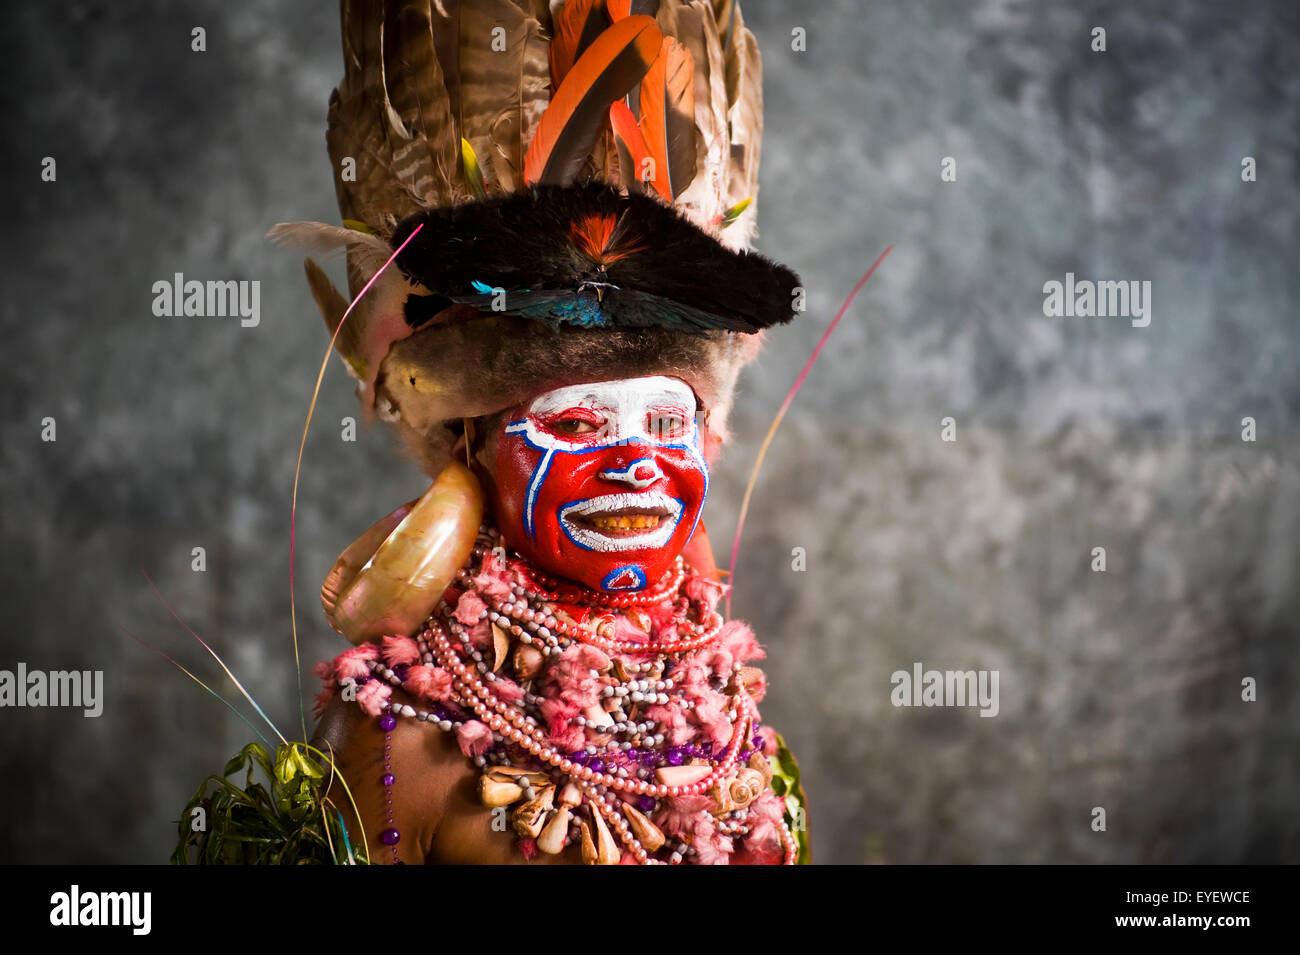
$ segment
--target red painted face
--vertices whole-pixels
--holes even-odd
[[[707,493],[708,475],[695,418],[696,402],[693,391],[678,379],[659,376],[567,386],[544,393],[505,417],[493,459],[493,503],[503,537],[524,557],[546,571],[599,591],[635,591],[655,583],[668,569],[692,535]]]

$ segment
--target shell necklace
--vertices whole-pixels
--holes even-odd
[[[512,828],[523,855],[558,854],[575,842],[587,864],[771,861],[793,864],[798,850],[770,786],[772,773],[751,688],[762,675],[741,658],[760,652],[743,624],[725,624],[713,607],[721,590],[688,571],[680,557],[659,582],[637,594],[603,595],[550,578],[504,548],[498,532],[485,525],[466,566],[416,638],[387,637],[366,662],[376,687],[358,689],[357,700],[377,714],[386,736],[384,784],[389,802],[389,826],[380,837],[396,856],[400,835],[390,817],[394,777],[387,757],[397,717],[413,718],[457,735],[462,750],[480,767],[479,797],[494,813],[493,828]],[[391,687],[400,687],[429,708],[390,701]],[[729,645],[727,635],[748,637],[752,652]]]

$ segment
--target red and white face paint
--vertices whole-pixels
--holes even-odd
[[[657,376],[567,386],[544,393],[511,414],[497,439],[493,465],[493,504],[504,539],[529,561],[554,574],[602,591],[636,591],[658,581],[692,536],[707,493],[708,475],[696,422],[696,401],[692,389],[679,379]]]

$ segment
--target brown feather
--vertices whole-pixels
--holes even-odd
[[[433,0],[434,38],[447,75],[446,88],[458,134],[468,140],[490,172],[491,194],[515,190],[522,182],[523,150],[549,100],[549,65],[545,35],[550,28],[551,16],[547,0],[513,0],[513,4],[489,3],[486,10],[472,8],[458,0]],[[506,28],[506,50],[493,50],[492,27]],[[502,69],[484,73],[484,50],[501,60]],[[462,55],[466,57],[467,80],[462,79]],[[483,105],[490,111],[487,116],[473,114]],[[462,82],[471,87],[462,97]],[[469,100],[470,115],[466,117],[466,95]],[[506,9],[512,4],[518,12]],[[514,80],[506,79],[513,71]]]
[[[714,18],[724,49],[726,48],[732,21],[733,0],[712,0]]]
[[[696,222],[710,224],[725,210],[725,166],[728,160],[727,99],[723,51],[719,41],[712,7],[707,0],[695,0],[677,7],[678,39],[690,55],[693,63],[696,174],[688,186],[676,196],[675,203]]]
[[[606,126],[599,135],[599,144],[601,151],[601,179],[607,182],[613,181],[616,174],[617,151],[612,130]]]
[[[631,16],[605,30],[578,59],[556,91],[540,122],[525,159],[525,178],[527,183],[568,183],[581,170],[593,146],[607,125],[609,105],[642,79],[660,48],[662,36],[653,19],[643,16]]]
[[[548,37],[553,33],[553,25],[551,9],[549,0],[516,0],[527,13],[538,21],[544,34]]]
[[[382,266],[393,251],[385,239],[353,229],[316,222],[289,222],[276,224],[267,235],[278,243],[325,255],[341,248],[347,248],[349,287],[356,286],[355,294]],[[336,340],[336,347],[355,376],[365,381],[367,374],[365,341],[386,307],[393,308],[395,297],[404,295],[413,288],[406,279],[390,271],[366,298],[360,301]],[[331,334],[337,329],[348,304],[316,263],[309,258],[305,264],[309,286]],[[388,302],[380,301],[386,293]]]
[[[513,112],[517,128],[520,78],[528,29],[538,29],[511,0],[478,0],[461,4],[459,24],[459,89],[462,131],[485,167],[488,195],[511,191],[515,188],[514,173],[507,159],[514,150],[507,146],[505,158],[494,147],[494,130],[504,113]],[[504,137],[517,136],[517,130],[501,129],[496,134]]]
[[[527,144],[532,140],[542,116],[549,104],[551,91],[548,52],[549,44],[538,21],[526,21],[523,46],[518,59],[519,73],[515,98],[508,108],[501,113],[492,130],[493,146],[497,156],[508,170],[513,189],[523,188],[524,160]]]
[[[654,16],[664,35],[677,36],[679,28],[677,12],[682,5],[681,0],[668,0],[662,3],[658,0],[632,0],[631,9],[632,14],[642,14]]]
[[[451,199],[446,183],[455,180],[460,167],[458,141],[445,93],[444,75],[435,50],[428,0],[388,0],[382,32],[384,86],[394,117],[389,129],[394,175],[426,204],[441,203]]]
[[[367,55],[366,34],[372,30],[378,37],[383,13],[366,4],[357,4],[344,1],[342,31],[345,72],[343,79],[331,95],[326,139],[333,166],[337,196],[342,217],[359,220],[382,232],[405,214],[408,206],[416,206],[389,170],[388,142],[382,125],[385,121],[381,96],[375,95],[382,87],[382,70],[377,63],[372,66]],[[355,182],[342,180],[342,165],[347,158],[355,162]],[[374,80],[366,75],[369,70],[375,70]],[[392,222],[384,221],[387,214],[392,214]]]
[[[311,292],[325,320],[329,332],[333,335],[337,330],[347,307],[348,302],[338,291],[321,267],[309,257],[304,260],[304,266]],[[339,336],[341,340],[347,333],[347,329]]]
[[[447,105],[443,74],[436,57],[425,2],[343,0],[342,9],[344,76],[331,96],[326,140],[334,170],[337,198],[343,218],[358,220],[373,229],[381,240],[390,235],[399,220],[427,206],[457,201],[466,192],[459,184],[459,145]],[[349,290],[355,295],[373,273],[374,263],[359,255],[360,246],[349,245]],[[352,160],[354,176],[343,179],[344,160]]]
[[[461,0],[437,0],[429,4],[433,37],[438,59],[443,71],[447,108],[453,120],[457,140],[464,138],[460,94],[460,64],[459,60]]]
[[[727,55],[728,121],[731,144],[730,169],[726,185],[724,205],[729,207],[757,194],[762,125],[761,60],[756,39],[745,27],[739,4],[732,7],[733,20]],[[732,228],[742,228],[741,235],[747,239],[753,236],[756,222],[752,208]]]
[[[617,178],[611,181],[633,194],[641,194],[645,192],[645,184],[639,181],[636,176],[638,165],[626,141],[616,135],[614,139],[619,173]]]

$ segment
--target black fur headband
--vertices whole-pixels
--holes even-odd
[[[436,294],[411,294],[406,303],[406,321],[417,329],[453,303],[468,304],[485,311],[592,329],[663,327],[699,334],[712,329],[749,333],[792,320],[798,277],[792,271],[753,252],[731,251],[657,199],[637,194],[626,195],[600,182],[577,186],[539,186],[514,195],[425,211],[401,221],[390,241],[397,248],[420,223],[424,226],[396,260],[402,272]]]

